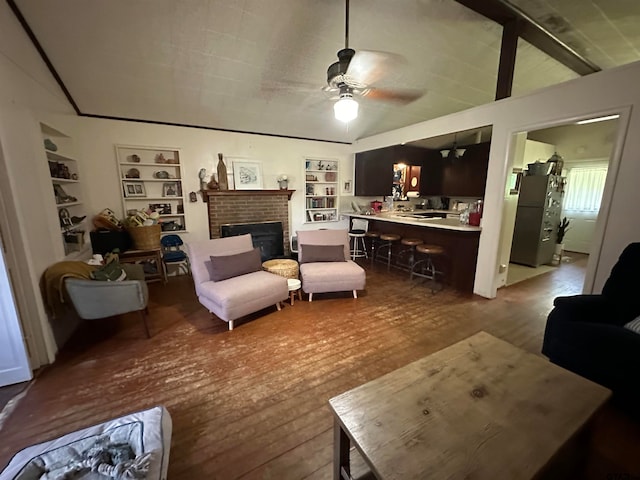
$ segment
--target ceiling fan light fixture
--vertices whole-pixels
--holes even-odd
[[[335,118],[338,120],[346,123],[357,118],[358,114],[359,105],[353,98],[352,93],[341,93],[339,100],[334,104],[334,110]]]

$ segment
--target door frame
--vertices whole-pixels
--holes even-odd
[[[49,351],[44,336],[36,303],[35,295],[40,294],[37,289],[32,288],[30,280],[25,273],[27,266],[20,266],[21,259],[26,259],[28,254],[23,247],[24,243],[21,237],[17,212],[9,179],[9,174],[2,145],[0,142],[0,232],[5,249],[4,261],[7,269],[16,311],[19,322],[31,369],[34,370],[44,365],[52,363],[55,358],[55,351]],[[8,228],[9,224],[16,228]]]

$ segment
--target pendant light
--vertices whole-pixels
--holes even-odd
[[[454,159],[458,159],[463,156],[466,151],[466,148],[457,148],[457,132],[454,136],[454,141],[453,145],[451,149],[444,149],[440,151],[442,158],[447,159],[449,158]]]

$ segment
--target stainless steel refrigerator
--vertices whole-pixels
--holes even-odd
[[[530,175],[523,177],[520,189],[510,258],[511,262],[535,267],[551,262],[555,249],[557,230],[561,215],[563,194],[563,178],[556,175]]]

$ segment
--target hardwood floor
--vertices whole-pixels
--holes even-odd
[[[313,302],[299,301],[278,313],[273,307],[237,323],[234,331],[227,331],[225,323],[214,318],[196,301],[190,277],[171,278],[167,285],[151,284],[150,319],[152,338],[147,340],[137,316],[130,314],[112,320],[86,322],[60,354],[57,362],[40,373],[0,430],[0,469],[19,449],[101,421],[160,404],[166,405],[174,421],[169,471],[169,479],[330,479],[333,446],[332,417],[327,404],[329,398],[483,330],[539,355],[546,318],[555,296],[580,293],[586,260],[564,265],[555,271],[500,290],[497,300],[461,295],[447,288],[433,296],[425,285],[410,285],[403,272],[367,268],[367,289],[355,300],[347,293],[316,295]],[[630,452],[640,437],[640,427],[609,407],[598,420],[590,455],[589,478],[605,478],[608,473],[640,474],[640,461]]]

